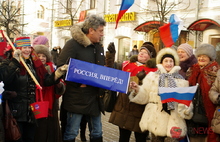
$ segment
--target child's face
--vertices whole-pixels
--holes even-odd
[[[162,66],[164,67],[167,72],[170,72],[171,70],[174,66],[174,62],[172,58],[168,57],[164,58],[162,62]]]
[[[46,56],[43,54],[39,53],[38,56],[42,63],[45,64],[46,64]]]

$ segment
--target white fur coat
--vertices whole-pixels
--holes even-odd
[[[186,124],[184,119],[190,119],[193,115],[192,111],[193,107],[191,103],[190,107],[185,106],[187,105],[175,103],[175,110],[171,110],[171,115],[170,115],[164,111],[160,111],[162,110],[162,105],[160,97],[158,94],[159,78],[159,74],[155,72],[151,72],[144,78],[143,83],[142,87],[141,85],[139,91],[135,97],[133,93],[131,93],[129,97],[131,102],[134,102],[140,104],[147,104],[145,108],[145,110],[142,116],[141,120],[139,124],[142,131],[146,131],[147,130],[157,136],[167,136],[172,137],[170,131],[172,127],[178,127],[182,129],[182,132],[180,136],[181,137],[185,136],[187,131]],[[178,87],[188,87],[188,81],[187,81],[183,79],[175,79],[175,81]],[[180,68],[179,66],[174,66],[174,68],[169,72],[172,73],[177,72],[181,69]],[[158,64],[157,66],[161,73],[166,73],[166,72],[162,65]],[[165,80],[166,84],[167,86],[167,80],[166,82]]]

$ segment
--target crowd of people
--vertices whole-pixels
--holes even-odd
[[[101,119],[102,113],[105,114],[103,99],[105,93],[105,89],[81,83],[68,81],[64,81],[64,77],[67,71],[69,59],[71,58],[103,66],[113,67],[126,72],[130,72],[128,93],[118,93],[116,102],[109,118],[109,123],[118,126],[119,132],[118,142],[129,142],[133,131],[136,142],[145,142],[149,140],[153,142],[215,142],[220,141],[219,134],[215,133],[211,130],[213,117],[216,108],[220,103],[220,87],[219,82],[220,66],[216,61],[216,51],[213,45],[205,43],[196,48],[194,53],[192,46],[186,43],[181,44],[175,49],[166,47],[157,52],[154,46],[151,42],[144,42],[138,50],[136,44],[129,56],[129,60],[122,63],[115,63],[115,47],[113,42],[110,42],[105,56],[103,46],[100,41],[104,35],[104,27],[106,23],[104,19],[96,15],[90,15],[84,21],[74,25],[71,29],[72,38],[66,42],[62,50],[59,46],[55,47],[50,51],[48,39],[44,36],[38,36],[31,42],[30,37],[17,37],[14,42],[15,50],[11,50],[10,55],[0,63],[0,79],[4,84],[4,91],[2,94],[1,116],[4,117],[5,102],[7,101],[11,112],[16,120],[22,136],[15,142],[75,142],[80,129],[81,140],[86,142],[85,131],[88,123],[90,142],[103,142],[103,132]],[[194,120],[195,112],[197,105],[193,99],[189,106],[173,101],[162,103],[161,98],[158,91],[160,87],[167,88],[188,87],[198,85],[197,92],[193,98],[200,97],[201,106],[199,106],[203,115],[207,118],[207,122],[201,123]],[[30,105],[37,101],[36,96],[39,92],[43,94],[43,100],[49,102],[48,108],[48,117],[36,119]],[[11,141],[4,138],[4,121],[0,123],[0,141]],[[203,133],[199,133],[199,129],[210,130]],[[58,99],[62,96],[62,101],[60,107]],[[57,115],[60,109],[60,117]]]

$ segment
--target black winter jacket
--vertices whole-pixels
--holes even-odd
[[[88,115],[96,116],[100,114],[100,111],[103,111],[103,106],[102,97],[104,93],[105,92],[100,90],[100,88],[95,87],[87,85],[86,87],[80,87],[80,83],[66,81],[66,90],[63,96],[63,98],[62,107],[69,112],[71,112]],[[82,31],[80,25],[75,25],[71,30],[72,35],[72,39],[69,40],[65,45],[62,50],[61,54],[59,55],[58,62],[58,66],[60,66],[66,63],[68,63],[69,58],[72,58],[100,65],[104,65],[105,63],[104,51],[102,46],[98,43],[96,44],[92,44],[91,42]]]
[[[9,72],[5,72],[3,81],[4,83],[4,89],[7,91],[15,91],[17,94],[17,96],[8,100],[9,106],[12,113],[15,119],[19,122],[34,122],[35,118],[34,120],[33,114],[30,108],[30,104],[35,102],[36,97],[35,96],[35,88],[36,90],[35,84],[28,74],[27,72],[23,75],[20,74],[20,70],[22,67],[20,63],[15,59],[14,58],[9,62],[8,66],[7,64],[2,64],[1,67],[3,67]],[[54,81],[54,72],[52,75],[46,74],[45,73],[45,77],[44,84],[41,84],[41,86],[48,86],[53,85],[57,83],[57,81]],[[38,80],[38,76],[34,76],[37,78]],[[4,95],[3,98],[5,98]]]

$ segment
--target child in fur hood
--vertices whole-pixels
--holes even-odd
[[[150,72],[143,80],[143,85],[139,86],[137,83],[133,82],[130,83],[130,86],[133,90],[129,97],[130,101],[135,103],[142,104],[147,104],[146,106],[139,125],[142,131],[150,131],[152,135],[152,141],[163,142],[178,142],[178,139],[183,137],[187,134],[186,124],[184,119],[189,119],[193,116],[192,109],[192,103],[189,108],[186,105],[175,102],[171,102],[162,104],[160,97],[158,94],[158,87],[171,87],[169,88],[177,87],[189,87],[188,81],[187,81],[178,73],[180,69],[179,62],[179,58],[176,51],[170,48],[165,48],[161,50],[157,54],[156,60],[158,71],[154,72]]]

